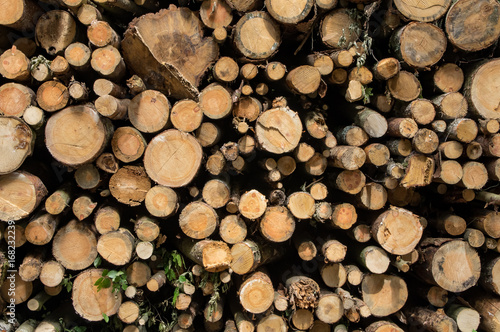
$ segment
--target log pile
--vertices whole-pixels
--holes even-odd
[[[216,0],[165,2],[150,0],[7,0],[0,13],[0,169],[1,306],[6,317],[0,324],[4,331],[76,331],[105,329],[115,331],[424,331],[500,331],[500,191],[500,57],[500,4],[494,0],[436,0],[431,3],[406,0],[291,0]]]

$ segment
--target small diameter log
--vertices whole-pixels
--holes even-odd
[[[130,99],[118,99],[110,95],[105,95],[97,98],[94,103],[96,109],[101,115],[110,119],[117,120],[125,120],[127,116],[128,108],[130,104]]]
[[[411,22],[394,33],[389,44],[393,49],[396,56],[414,68],[421,69],[432,66],[440,60],[446,50],[447,39],[443,31],[435,25],[429,23],[415,22]],[[417,42],[424,39],[425,43]]]
[[[6,157],[0,161],[0,174],[7,174],[17,170],[22,165],[26,158],[32,154],[35,141],[35,135],[31,128],[22,120],[17,117],[8,117],[0,116],[0,154]]]
[[[45,123],[45,115],[43,110],[35,106],[28,106],[24,112],[23,116],[23,120],[31,127],[35,130],[37,130],[41,128]]]
[[[266,0],[265,3],[267,10],[274,19],[278,22],[284,24],[295,24],[305,19],[313,7],[314,3],[311,1],[298,2],[298,1],[293,2],[284,4],[277,0]]]
[[[423,229],[418,216],[405,209],[393,207],[392,208],[380,214],[372,224],[372,234],[374,239],[387,251],[392,254],[399,255],[404,255],[410,253],[416,246],[422,237]]]
[[[408,290],[405,281],[398,276],[379,274],[368,274],[363,279],[361,286],[362,299],[369,308],[373,316],[378,317],[384,317],[394,313],[401,309],[406,302],[408,295]]]
[[[123,302],[118,309],[118,310],[117,314],[119,319],[123,322],[127,324],[131,324],[135,322],[139,317],[140,313],[140,308],[138,304],[133,301],[126,301],[128,302]]]
[[[117,172],[119,168],[119,165],[116,159],[112,153],[105,152],[100,155],[95,162],[97,167],[107,173],[109,173],[113,174]]]
[[[335,65],[333,60],[332,57],[326,54],[320,53],[315,53],[307,56],[306,60],[307,64],[317,68],[321,75],[324,76],[330,74],[333,70]]]
[[[387,121],[384,116],[377,112],[366,107],[356,107],[357,112],[355,113],[354,120],[355,124],[363,128],[370,137],[377,138],[381,137],[386,133],[388,129],[388,125]]]
[[[116,198],[121,203],[133,206],[139,206],[144,200],[147,193],[151,187],[151,182],[146,173],[145,168],[138,166],[125,166],[121,168],[110,178],[109,187],[112,196]]]
[[[143,154],[145,150],[147,145],[146,141],[139,131],[132,127],[125,127],[127,126],[117,128],[114,133],[111,142],[111,146],[114,154],[117,159],[123,162],[127,163],[132,162],[140,158]]]
[[[219,223],[218,216],[214,209],[206,203],[196,201],[188,204],[182,211],[179,217],[179,225],[184,234],[194,239],[202,239],[210,236],[215,230]]]
[[[53,297],[49,295],[44,291],[42,291],[30,299],[27,303],[27,306],[30,311],[38,311],[42,310],[43,307],[44,309],[44,304],[50,299]]]
[[[309,193],[305,192],[296,192],[288,196],[287,201],[287,206],[291,213],[298,219],[311,219],[315,212],[315,201],[313,197]]]
[[[82,195],[75,199],[72,205],[72,211],[74,216],[76,216],[79,221],[81,221],[86,218],[90,216],[97,205],[97,204],[91,196],[87,195]]]
[[[90,321],[99,321],[103,320],[103,313],[109,316],[114,315],[118,310],[121,304],[122,298],[121,292],[115,293],[113,292],[111,287],[97,290],[97,286],[94,285],[97,280],[102,277],[103,269],[89,269],[79,274],[74,281],[72,293],[73,307],[80,316]]]
[[[465,231],[467,226],[467,222],[462,217],[449,213],[444,213],[438,215],[436,219],[434,220],[433,225],[440,231],[446,235],[457,236],[462,235]]]
[[[127,282],[131,285],[137,287],[144,287],[151,278],[151,270],[149,266],[145,263],[140,261],[135,261],[127,267],[126,271],[127,277]]]
[[[363,87],[361,83],[359,81],[355,80],[349,80],[349,82],[345,92],[345,98],[349,103],[353,103],[357,101],[359,101],[363,99]]]
[[[32,282],[27,282],[22,280],[18,273],[9,273],[6,280],[2,285],[0,289],[1,296],[5,304],[6,303],[13,303],[14,305],[18,305],[25,302],[30,298],[33,291],[33,286]],[[15,292],[12,292],[11,288],[15,289]]]
[[[423,154],[430,154],[437,150],[439,143],[439,139],[437,135],[434,131],[424,128],[420,128],[412,139],[412,144],[415,150],[416,151]]]
[[[45,251],[41,250],[33,253],[29,253],[25,255],[22,262],[18,268],[19,275],[23,281],[29,282],[33,281],[39,277],[41,271],[43,258],[44,258],[44,252]]]
[[[299,309],[295,311],[292,314],[290,318],[292,325],[296,328],[300,330],[308,330],[312,325],[314,321],[314,318],[313,313],[309,310],[303,309]]]
[[[203,122],[200,126],[196,131],[196,138],[200,143],[202,147],[211,147],[218,143],[221,137],[221,129],[216,125],[210,122]]]
[[[134,238],[132,234],[127,230],[123,228],[119,228],[118,230],[109,232],[105,234],[101,235],[97,243],[97,250],[100,255],[107,261],[115,265],[119,266],[124,265],[129,262],[132,256],[134,249]]]
[[[436,108],[437,112],[437,118],[445,120],[453,120],[457,118],[464,118],[467,114],[468,108],[467,101],[461,93],[457,92],[451,92],[439,96],[434,98],[432,101]]]
[[[36,104],[35,101],[35,94],[32,89],[21,84],[15,83],[7,83],[0,86],[0,115],[22,117],[26,109],[31,106]]]
[[[317,308],[320,294],[320,290],[319,286],[316,281],[310,278],[303,276],[292,276],[287,279],[285,285],[288,291],[288,294],[290,298],[290,304],[299,308],[305,309],[312,308]]]
[[[286,207],[278,206],[273,206],[267,208],[260,222],[260,231],[263,236],[269,241],[278,243],[286,241],[291,238],[295,229],[295,220],[293,216],[290,212]]]
[[[101,206],[94,214],[94,223],[99,234],[104,234],[111,231],[116,231],[120,226],[121,219],[119,210],[115,207],[110,205]]]
[[[413,265],[413,268],[420,278],[431,284],[437,285],[451,292],[461,292],[475,285],[479,278],[481,266],[478,254],[468,243],[460,240],[434,239],[426,239],[421,244],[423,261]]]
[[[160,234],[160,229],[158,221],[148,216],[144,216],[137,219],[135,223],[134,230],[136,235],[139,240],[151,242],[157,239]]]
[[[254,189],[251,190],[242,194],[239,201],[238,208],[239,212],[246,218],[253,220],[257,219],[263,215],[266,211],[267,203],[265,196],[258,191]]]
[[[121,39],[117,33],[113,29],[106,21],[94,21],[88,26],[87,31],[87,37],[91,45],[97,48],[104,47],[110,45],[116,48],[119,48]]]
[[[321,79],[321,75],[318,69],[312,66],[307,65],[303,65],[293,69],[287,74],[286,79],[287,86],[294,92],[300,94],[310,94],[316,92],[320,85]]]
[[[471,247],[475,248],[479,248],[484,245],[485,241],[485,238],[484,233],[476,229],[472,228],[467,228],[464,233],[463,235],[464,239],[468,242]]]
[[[204,115],[211,119],[220,119],[225,117],[229,115],[232,109],[233,104],[232,95],[226,88],[221,85],[217,83],[212,83],[206,87],[200,92],[198,104],[202,111]]]
[[[361,266],[362,266],[372,273],[379,274],[386,272],[389,267],[390,263],[390,259],[388,255],[384,250],[377,246],[372,245],[363,248],[357,255],[357,259]]]
[[[213,68],[213,74],[215,79],[222,83],[230,83],[234,81],[238,77],[239,73],[239,69],[238,65],[235,60],[229,57],[221,57],[215,64]]]
[[[500,157],[500,134],[492,134],[494,135],[482,136],[477,136],[476,140],[480,145],[481,148],[484,155],[490,157]]]
[[[347,251],[347,247],[337,240],[327,240],[322,246],[321,250],[324,257],[325,262],[338,263],[344,260]],[[341,286],[336,286],[339,287]]]
[[[357,126],[350,125],[342,128],[336,134],[337,140],[339,144],[343,145],[358,146],[358,147],[364,145],[368,141],[369,137],[367,133],[361,128]]]
[[[438,148],[439,151],[445,158],[450,159],[456,159],[460,157],[462,155],[463,151],[463,145],[459,142],[452,140],[440,143],[439,147]]]
[[[328,47],[336,49],[343,49],[355,42],[359,35],[354,29],[349,29],[349,26],[354,25],[355,27],[358,23],[349,15],[346,9],[335,9],[326,15],[321,22],[320,31],[322,42]]]
[[[324,184],[320,182],[316,182],[309,187],[309,192],[313,198],[317,201],[324,200],[328,195],[328,187]]]
[[[282,317],[275,314],[270,314],[261,319],[257,324],[256,331],[258,332],[262,332],[272,330],[270,331],[284,332],[288,331],[288,328],[286,323]]]
[[[85,84],[80,82],[75,81],[71,81],[68,86],[68,91],[69,95],[74,101],[79,102],[83,102],[87,100],[89,92]]]
[[[462,306],[458,304],[452,304],[446,311],[447,316],[454,320],[456,324],[459,331],[473,331],[478,329],[480,322],[481,318],[478,312],[470,307]]]
[[[320,274],[322,279],[326,286],[333,288],[342,287],[345,283],[347,279],[347,274],[342,264],[338,263],[328,263],[323,265],[320,269]]]
[[[305,261],[310,261],[316,257],[318,251],[315,244],[311,239],[311,235],[304,232],[295,232],[295,233],[292,239],[295,247],[300,258]]]
[[[391,118],[387,120],[388,124],[387,135],[394,137],[401,137],[410,139],[413,138],[418,130],[418,125],[413,119],[404,117],[406,118]]]
[[[251,122],[256,120],[259,116],[263,109],[262,103],[257,99],[249,96],[245,96],[240,98],[238,102],[234,104],[232,113],[233,117],[245,119]]]
[[[27,80],[31,77],[29,66],[30,62],[24,53],[13,46],[11,49],[7,50],[0,55],[0,74],[7,79],[11,79],[13,80],[22,82]]]
[[[423,22],[431,22],[436,20],[443,16],[447,11],[452,2],[451,0],[440,0],[433,4],[427,4],[427,3],[416,6],[407,0],[396,0],[395,4],[398,10],[408,19]]]
[[[261,114],[257,120],[255,128],[256,132],[255,135],[261,149],[272,153],[281,154],[292,151],[298,144],[302,134],[302,124],[296,112],[293,111],[286,107],[281,107],[279,108],[274,108]]]
[[[338,204],[333,206],[333,211],[331,219],[331,225],[337,228],[344,229],[348,229],[352,227],[352,225],[356,223],[357,219],[357,215],[355,207],[349,203]]]
[[[196,175],[201,165],[202,153],[202,148],[198,141],[191,135],[175,129],[170,129],[159,134],[150,141],[146,149],[144,157],[144,166],[150,178],[154,181],[161,185],[172,187],[178,187],[187,185]],[[183,151],[182,155],[172,158],[178,151]]]
[[[226,165],[226,160],[222,152],[218,151],[208,157],[206,163],[205,162],[205,167],[209,173],[215,176],[217,176],[221,174],[224,169]],[[197,194],[193,196],[197,196],[199,194]]]
[[[114,47],[110,45],[102,48],[99,48],[92,52],[91,60],[90,62],[93,70],[105,78],[114,81],[118,81],[123,78],[126,73],[126,67],[124,62],[119,51]]]
[[[400,65],[399,61],[395,58],[390,57],[388,58],[384,58],[377,62],[373,68],[373,74],[376,79],[384,81],[389,79],[393,77],[399,73],[400,69]]]
[[[50,69],[54,78],[55,79],[65,83],[66,85],[70,81],[73,74],[72,68],[71,67],[67,60],[62,56],[57,55],[55,59],[51,61],[50,65]]]
[[[454,320],[449,317],[442,312],[434,311],[421,307],[415,307],[410,309],[406,312],[408,319],[408,324],[410,327],[421,328],[425,329],[427,331],[431,331],[435,332],[440,331],[457,331],[457,326]]]
[[[50,117],[45,128],[45,139],[48,150],[55,159],[66,165],[75,166],[90,162],[96,159],[102,151],[107,143],[111,135],[111,131],[110,124],[102,119],[95,110],[87,106],[81,106],[69,107]]]
[[[365,151],[358,147],[348,146],[336,146],[330,150],[329,163],[331,166],[348,170],[354,170],[358,169],[365,163],[366,157]]]
[[[312,137],[318,139],[322,139],[326,137],[328,130],[324,116],[320,113],[315,111],[307,113],[304,123],[307,131]]]
[[[34,211],[48,193],[46,187],[39,178],[27,172],[21,171],[17,171],[0,176],[0,220],[4,221],[19,220],[26,217]]]
[[[387,192],[381,184],[372,182],[373,183],[367,183],[360,192],[356,195],[358,204],[361,208],[371,210],[378,210],[384,207],[387,200]]]
[[[101,179],[99,171],[95,165],[91,164],[85,164],[77,169],[74,175],[75,181],[80,188],[87,190],[91,190],[96,188],[100,183]]]
[[[463,165],[463,176],[461,182],[460,180],[460,185],[462,185],[468,189],[481,189],[487,183],[488,179],[488,174],[485,166],[481,163],[473,161],[469,161]]]
[[[37,102],[40,107],[44,110],[48,112],[54,112],[63,109],[68,104],[69,98],[69,93],[67,87],[61,83],[56,81],[47,81],[40,86],[37,91]]]
[[[76,42],[71,44],[65,49],[64,56],[70,66],[78,71],[82,71],[90,69],[90,62],[92,53],[89,47],[84,44]]]
[[[165,218],[170,216],[177,211],[178,205],[178,197],[175,191],[168,187],[158,185],[151,188],[147,193],[145,199],[145,204],[146,208],[151,215],[158,217]]]
[[[35,330],[39,324],[39,322],[33,319],[29,319],[25,321],[17,328],[16,332],[34,332]]]
[[[245,222],[241,218],[236,215],[229,215],[224,217],[221,222],[219,228],[219,234],[224,242],[231,244],[235,244],[244,241],[246,237],[247,233],[247,228]]]
[[[200,17],[205,26],[209,28],[214,29],[221,27],[226,27],[230,25],[232,21],[233,17],[231,10],[232,10],[229,6],[225,1],[217,0],[212,1],[206,0],[201,3],[200,9]]]
[[[456,47],[464,51],[473,52],[481,50],[491,46],[500,35],[500,24],[494,19],[495,15],[494,12],[500,9],[499,3],[489,0],[482,0],[480,1],[462,1],[459,3],[454,3],[450,8],[446,17],[445,26],[450,42]],[[471,29],[470,22],[471,17],[478,17],[475,15],[481,15],[482,19],[477,21],[473,26],[474,32],[466,29]]]
[[[118,98],[125,98],[127,93],[126,88],[111,81],[103,78],[99,78],[94,81],[93,86],[93,90],[97,96],[101,96],[100,97],[108,95]]]
[[[81,270],[90,266],[94,261],[97,256],[97,241],[95,235],[86,224],[73,219],[66,225],[59,229],[54,238],[52,248],[52,253],[58,262],[62,264],[66,269],[75,270]]]
[[[421,92],[421,88],[420,83],[416,77],[412,73],[405,71],[400,71],[397,75],[391,78],[387,82],[387,87],[389,91],[394,98],[398,100],[409,102],[413,100],[418,98]]]
[[[355,80],[359,82],[363,85],[365,85],[370,84],[373,80],[373,74],[367,67],[363,66],[356,66],[356,67],[352,69],[349,73],[348,79],[351,81]]]
[[[466,118],[460,118],[456,119],[447,126],[447,134],[449,138],[465,143],[469,143],[473,141],[476,137],[478,132],[478,128],[476,123],[474,120]]]
[[[366,156],[366,163],[369,163],[379,167],[384,165],[388,163],[390,156],[390,152],[386,145],[379,143],[373,143],[364,147],[364,151]]]
[[[472,226],[483,232],[487,236],[497,239],[500,238],[500,228],[499,223],[500,213],[491,210],[483,209],[473,209],[470,216],[472,222]]]
[[[195,241],[188,238],[182,238],[179,243],[179,250],[194,262],[202,266],[207,272],[219,272],[225,270],[230,266],[232,259],[231,253],[229,247],[225,242],[219,241],[207,240]]]
[[[315,313],[319,320],[324,323],[329,324],[333,324],[337,322],[342,318],[344,311],[344,307],[341,298],[336,294],[328,291],[322,290],[321,291],[318,302],[317,308],[315,309]]]
[[[29,222],[25,229],[26,240],[31,243],[37,245],[44,245],[49,243],[52,239],[58,224],[59,224],[59,217],[46,213],[42,213],[35,215]]]
[[[431,123],[435,119],[436,113],[434,105],[429,100],[420,98],[412,101],[405,107],[401,108],[397,113],[399,115],[412,118],[418,124],[423,125],[427,125]]]
[[[246,13],[236,24],[233,36],[233,41],[238,51],[244,56],[253,60],[265,60],[274,54],[278,49],[281,42],[280,29],[277,23],[272,19],[270,15],[265,12],[259,11],[248,13]],[[258,31],[259,42],[255,42],[255,31]]]

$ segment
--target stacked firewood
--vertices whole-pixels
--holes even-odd
[[[500,331],[500,215],[496,210],[500,200],[500,59],[495,58],[500,30],[500,4],[495,0],[374,1],[370,0],[215,0],[167,2],[152,0],[6,0],[0,13],[0,183],[1,293],[0,306],[6,314],[1,329],[8,331],[250,331]]]

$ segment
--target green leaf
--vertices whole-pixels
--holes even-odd
[[[98,255],[94,261],[94,267],[98,268],[101,264],[102,263],[102,259],[101,256]]]
[[[108,269],[104,269],[102,273],[102,276],[107,276],[109,272],[109,270]]]
[[[128,287],[129,286],[125,283],[123,283],[121,287],[123,288],[121,289],[125,291]]]
[[[114,270],[112,270],[108,272],[107,277],[111,278],[113,281],[116,277],[118,272]]]
[[[99,280],[98,278],[94,284],[95,286],[99,286],[102,282],[104,278],[102,277],[99,278]]]
[[[174,291],[172,302],[172,305],[175,306],[175,304],[180,292],[178,287],[176,287]]]
[[[103,318],[106,323],[109,323],[109,317],[104,313],[102,313]]]
[[[111,287],[111,279],[107,278],[104,278],[101,284],[101,288],[107,288]]]
[[[184,275],[180,275],[178,281],[182,283],[186,282],[187,280],[187,279]]]

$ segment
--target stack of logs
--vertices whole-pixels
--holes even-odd
[[[77,331],[106,329],[116,331],[379,331],[500,331],[500,215],[496,210],[500,200],[500,59],[497,44],[500,33],[500,3],[495,0],[392,0],[215,0],[166,2],[153,0],[3,0],[0,17],[0,202],[2,269],[1,306],[7,316],[0,324],[5,331]]]

